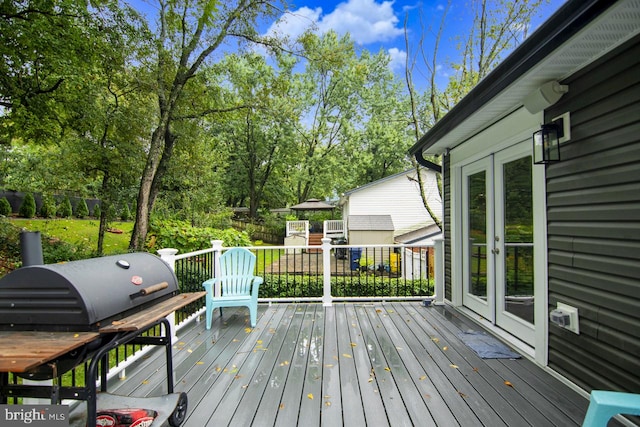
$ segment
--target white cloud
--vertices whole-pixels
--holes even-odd
[[[302,34],[308,29],[312,29],[316,27],[322,13],[322,9],[320,8],[311,9],[307,7],[303,7],[295,11],[286,13],[270,26],[266,33],[268,35],[288,36],[292,39],[294,39]]]
[[[314,29],[321,33],[333,30],[341,35],[349,33],[354,41],[360,45],[364,45],[372,43],[389,41],[403,34],[403,26],[398,26],[399,20],[394,11],[392,1],[384,1],[380,4],[374,0],[348,0],[337,5],[335,9],[328,14],[324,14],[321,8],[312,9],[304,7],[284,15],[268,29],[268,34],[287,35],[293,39],[308,29]]]
[[[400,71],[405,69],[406,63],[406,59],[407,55],[406,52],[401,50],[397,48],[388,48],[388,54],[390,58],[389,68],[393,71]]]

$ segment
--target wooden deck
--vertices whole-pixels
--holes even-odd
[[[223,319],[214,314],[213,328],[207,332],[202,321],[182,331],[174,348],[175,389],[188,393],[189,405],[187,418],[183,425],[189,427],[218,426],[412,426],[580,426],[589,402],[526,359],[481,359],[457,337],[457,332],[479,329],[446,307],[422,307],[418,302],[407,303],[338,304],[326,309],[319,304],[288,304],[260,305],[256,329],[249,329],[247,309],[225,309]],[[166,392],[164,353],[159,351],[127,370],[127,379],[113,381],[108,388],[111,393],[136,396],[157,396]]]

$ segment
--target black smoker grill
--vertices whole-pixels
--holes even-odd
[[[157,256],[143,252],[46,265],[32,265],[18,269],[0,279],[0,330],[65,331],[92,331],[178,294],[177,278],[169,266]]]
[[[181,425],[186,413],[186,393],[173,393],[173,373],[171,347],[171,327],[165,316],[202,296],[204,292],[179,295],[177,279],[171,268],[160,258],[148,253],[132,253],[49,265],[30,265],[14,271],[0,279],[0,345],[4,346],[0,359],[0,403],[6,403],[9,396],[18,396],[51,398],[52,403],[59,403],[63,399],[87,400],[87,420],[96,420],[96,408],[100,406],[95,384],[100,369],[102,391],[106,392],[107,359],[109,351],[124,344],[164,345],[166,354],[168,391],[173,397],[160,400],[175,405],[175,410],[165,415],[171,425]],[[54,386],[8,384],[8,372],[13,372],[24,378],[39,380],[57,377],[82,363],[89,362],[85,388]],[[142,334],[162,324],[165,335]],[[39,348],[38,343],[51,342],[48,348]],[[112,394],[108,401],[113,403]]]

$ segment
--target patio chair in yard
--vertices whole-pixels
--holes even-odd
[[[212,313],[215,308],[219,308],[222,317],[222,307],[246,306],[249,310],[251,326],[255,328],[257,313],[257,302],[259,285],[263,282],[263,278],[254,275],[256,256],[245,248],[232,248],[219,257],[220,271],[218,276],[203,282],[203,286],[206,290],[206,328],[211,329]],[[221,292],[219,296],[215,296],[215,286],[219,283]]]

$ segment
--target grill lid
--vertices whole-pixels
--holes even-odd
[[[177,279],[168,264],[158,257],[148,253],[141,252],[121,255],[109,256],[57,264],[27,266],[14,271],[0,279],[0,330],[86,331],[96,329],[103,325],[141,310],[178,293]]]

